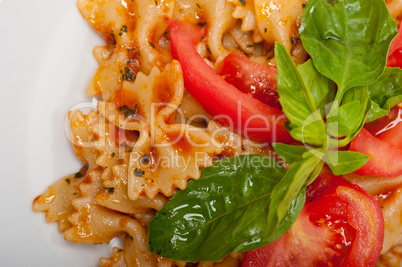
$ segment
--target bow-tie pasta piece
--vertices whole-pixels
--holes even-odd
[[[152,266],[152,263],[155,262],[155,256],[149,252],[147,245],[147,236],[145,228],[136,220],[127,215],[117,212],[101,206],[96,201],[96,196],[102,192],[105,188],[101,179],[101,169],[90,170],[84,180],[79,187],[81,191],[81,196],[73,200],[72,204],[75,210],[68,218],[72,225],[64,234],[65,239],[74,242],[80,242],[97,244],[102,243],[106,243],[121,233],[127,233],[133,241],[135,249],[132,253],[139,253],[135,256],[141,255],[142,266]]]
[[[133,215],[137,219],[145,226],[146,226],[155,215],[156,211],[158,211],[167,203],[168,199],[164,196],[160,194],[153,199],[149,199],[144,194],[134,201],[128,198],[127,189],[127,184],[128,178],[126,165],[117,165],[113,167],[113,176],[109,180],[105,180],[104,183],[105,190],[98,194],[96,198],[97,203],[105,207],[124,213]]]
[[[303,4],[304,0],[254,0],[254,6],[258,28],[261,35],[268,44],[273,45],[276,41],[282,43],[290,52],[292,45],[292,38],[296,40],[298,32],[298,27],[300,23],[302,14],[304,9]]]
[[[32,207],[35,212],[46,212],[46,222],[58,222],[58,230],[61,232],[67,231],[66,230],[71,227],[71,223],[67,219],[68,215],[70,215],[74,210],[71,201],[79,197],[80,195],[80,191],[78,187],[84,178],[86,172],[86,168],[82,168],[79,172],[67,176],[62,178],[52,185],[41,195],[35,198]]]
[[[152,0],[139,1],[98,0],[78,0],[78,6],[79,10],[93,28],[99,32],[109,44],[114,46],[96,47],[94,53],[100,65],[97,72],[88,86],[87,93],[91,96],[100,95],[104,101],[109,101],[117,90],[121,88],[123,81],[134,81],[138,71],[149,73],[154,66],[163,68],[165,64],[171,61],[171,54],[168,52],[170,43],[166,35],[168,26],[165,22],[168,19],[172,18],[175,0],[157,2]],[[153,31],[152,35],[148,34]]]
[[[68,113],[68,117],[70,121],[71,133],[71,140],[75,154],[89,169],[93,169],[97,167],[96,160],[99,155],[97,151],[94,147],[94,143],[98,137],[93,133],[93,127],[96,127],[99,123],[99,118],[95,111],[91,110],[86,116],[79,110],[73,110]]]
[[[226,0],[226,1],[231,4],[236,6],[235,7],[232,13],[233,18],[242,20],[241,21],[241,30],[244,32],[248,32],[252,31],[252,39],[254,43],[259,43],[263,41],[263,39],[258,29],[257,24],[256,18],[254,10],[254,5],[253,1],[246,1],[230,0]],[[248,50],[252,51],[252,47]]]

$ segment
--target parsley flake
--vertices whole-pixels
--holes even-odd
[[[114,192],[114,187],[110,187],[110,188],[105,187],[105,189],[109,194],[113,194]]]
[[[145,154],[144,154],[140,161],[142,163],[149,163],[150,162],[150,158]]]
[[[130,81],[134,81],[136,77],[134,72],[129,68],[128,67],[124,67],[124,73],[121,77],[122,80]]]
[[[83,176],[81,172],[77,172],[76,174],[75,172],[74,178],[81,178]]]
[[[135,168],[133,173],[134,173],[135,176],[140,177],[144,177],[145,172],[139,169]]]

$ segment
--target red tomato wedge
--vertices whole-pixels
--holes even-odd
[[[287,233],[269,245],[246,253],[241,267],[292,266],[375,266],[381,252],[384,235],[384,222],[381,209],[375,199],[358,186],[351,184],[342,178],[329,174],[318,178],[308,189],[306,203],[299,217]]]
[[[284,124],[287,120],[282,111],[265,104],[254,98],[250,95],[242,92],[232,85],[228,83],[218,74],[200,57],[195,48],[195,44],[198,43],[203,35],[204,30],[200,27],[187,22],[174,20],[170,22],[171,53],[174,59],[178,60],[182,66],[185,87],[198,102],[202,105],[204,109],[223,125],[231,128],[243,136],[252,139],[262,142],[278,142],[289,143],[293,141],[290,135],[285,128]]]
[[[350,145],[350,151],[354,151],[366,154],[371,158],[369,160],[365,165],[355,172],[356,174],[363,175],[370,175],[382,177],[395,177],[402,174],[402,123],[399,123],[393,128],[376,137],[371,134],[365,129],[363,128],[359,133],[352,141]]]
[[[220,66],[219,74],[229,83],[236,87],[240,91],[250,94],[255,98],[259,100],[263,103],[281,110],[281,106],[279,102],[279,96],[277,92],[277,84],[276,80],[277,70],[274,66],[258,64],[250,60],[246,57],[237,52],[233,52],[225,57]]]
[[[398,116],[401,120],[402,118],[400,116],[402,109],[397,106],[391,108],[390,113],[385,116],[380,118],[376,120],[365,124],[364,127],[367,130],[374,136],[378,133],[383,131],[391,122],[398,119]]]
[[[387,60],[387,67],[397,67],[402,68],[402,22],[399,28],[399,32],[391,44],[390,47]]]

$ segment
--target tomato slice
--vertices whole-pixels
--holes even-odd
[[[360,132],[351,142],[349,150],[366,154],[370,157],[369,161],[354,173],[361,175],[370,175],[384,177],[395,177],[402,174],[402,109],[395,107],[389,115],[369,124],[367,128],[372,131],[370,132],[364,128]],[[389,118],[393,118],[391,122],[389,122]],[[387,121],[389,123],[384,126]]]
[[[253,62],[243,55],[237,52],[233,52],[225,57],[220,66],[219,74],[225,79],[225,81],[231,84],[244,93],[250,94],[255,98],[259,100],[263,103],[281,110],[281,106],[279,102],[279,96],[277,92],[277,84],[276,79],[277,71],[276,66],[264,65]]]
[[[242,92],[232,85],[228,83],[218,74],[200,57],[195,48],[195,44],[200,41],[203,34],[202,28],[187,22],[174,20],[170,22],[171,52],[173,58],[179,61],[182,67],[185,87],[202,106],[210,114],[218,121],[225,126],[229,127],[241,134],[242,136],[262,142],[278,142],[289,143],[294,141],[285,128],[284,124],[287,120],[283,112],[271,106],[264,104],[250,95]]]
[[[395,107],[391,108],[390,113],[374,121],[365,124],[364,127],[367,130],[373,135],[377,135],[377,133],[384,131],[391,122],[400,118],[402,119],[400,115],[402,110],[399,106],[393,106]]]
[[[402,68],[402,22],[399,28],[399,32],[391,44],[390,47],[387,60],[387,67],[397,67]]]
[[[358,186],[351,184],[342,178],[328,174],[318,178],[313,184],[309,186],[305,205],[297,220],[287,233],[269,245],[258,249],[246,252],[242,267],[283,266],[374,266],[380,255],[384,233],[384,224],[381,209],[375,199]]]
[[[402,174],[402,148],[400,144],[398,145],[402,139],[402,123],[399,124],[379,137],[372,136],[368,131],[363,128],[357,136],[352,141],[350,147],[350,151],[354,151],[366,154],[371,158],[369,160],[365,165],[355,172],[356,174],[363,175],[370,175],[382,177],[395,177]],[[398,141],[394,144],[392,140]]]

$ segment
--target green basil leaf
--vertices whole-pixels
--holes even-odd
[[[338,115],[327,116],[327,121],[328,125],[337,127],[328,127],[331,135],[337,137],[341,137],[349,135],[352,131],[354,127],[354,124],[349,124],[354,122],[356,119],[356,117],[359,113],[361,108],[359,100],[355,100],[339,107],[340,108],[334,109],[334,113]]]
[[[268,222],[266,226],[267,230],[271,233],[275,231],[277,227],[285,217],[289,209],[297,195],[305,188],[305,183],[321,160],[317,157],[312,155],[307,158],[293,163],[290,167],[281,181],[275,187],[271,195],[271,199],[268,217]]]
[[[396,25],[389,12],[383,0],[310,0],[307,5],[302,17],[301,26],[299,30],[304,47],[311,56],[318,71],[338,84],[338,94],[340,99],[346,90],[353,87],[369,85],[375,82],[383,72],[385,67],[389,45],[397,33]]]
[[[272,143],[272,146],[274,150],[278,155],[280,157],[286,162],[290,164],[291,164],[298,160],[302,159],[302,155],[308,150],[305,146],[296,146],[280,143]]]
[[[303,78],[306,85],[311,95],[316,108],[320,110],[322,117],[326,116],[326,109],[329,109],[329,104],[331,104],[335,96],[335,83],[317,71],[312,60],[310,59],[297,67],[298,70]]]
[[[377,119],[388,114],[391,108],[401,102],[402,102],[402,69],[396,68],[386,68],[383,74],[374,84],[370,85],[368,89],[372,102],[369,116],[367,120],[369,122]]]
[[[306,197],[306,186],[303,186],[300,191],[297,195],[296,197],[291,203],[285,217],[281,220],[276,230],[268,239],[268,244],[274,241],[279,238],[288,231],[288,230],[294,223],[301,212],[304,206]]]
[[[314,181],[319,175],[320,174],[324,164],[324,161],[320,160],[320,161],[315,168],[311,174],[309,178],[306,183],[306,187],[307,186],[314,182]]]
[[[294,63],[284,46],[276,42],[275,47],[275,54],[278,72],[277,78],[279,98],[283,110],[290,122],[288,126],[291,128],[290,133],[296,140],[320,146],[323,144],[326,138],[325,124],[323,120],[321,108],[329,97],[331,90],[329,86],[331,82],[316,70],[311,60],[296,68]]]
[[[325,155],[324,160],[328,165],[334,175],[342,175],[353,172],[357,170],[367,163],[370,158],[366,155],[361,153],[349,151],[327,151]]]
[[[243,155],[238,157],[228,158],[217,162],[210,167],[202,170],[200,178],[196,181],[189,181],[186,189],[173,196],[148,225],[149,249],[153,252],[172,259],[192,262],[205,261],[216,261],[233,252],[245,251],[263,246],[267,244],[286,232],[296,219],[304,203],[304,195],[300,194],[288,208],[288,215],[271,232],[267,231],[267,219],[271,192],[283,177],[286,170],[279,162],[272,158],[261,155]]]
[[[371,106],[370,98],[368,92],[368,86],[363,86],[361,87],[355,87],[349,90],[345,93],[340,107],[335,107],[327,117],[327,126],[329,134],[336,137],[348,137],[347,140],[351,140],[349,137],[353,136],[360,131],[364,124],[366,118]]]
[[[354,121],[344,122],[345,123],[349,123],[354,126],[349,128],[352,128],[349,134],[347,138],[339,145],[343,146],[347,145],[360,131],[363,127],[365,123],[369,113],[371,106],[371,102],[367,86],[361,86],[359,87],[355,87],[348,90],[344,95],[342,101],[342,105],[350,103],[355,101],[359,101],[360,106],[360,110],[356,113],[356,117]]]
[[[371,106],[369,115],[367,119],[367,122],[370,122],[387,115],[390,111],[390,107],[389,109],[385,108],[381,108],[377,103],[372,100],[371,101]],[[402,100],[402,99],[400,100],[401,102]]]

